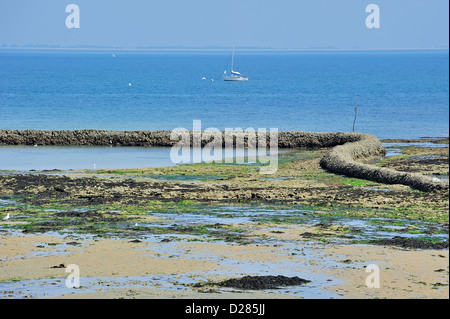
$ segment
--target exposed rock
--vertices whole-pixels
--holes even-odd
[[[279,275],[277,276],[245,276],[241,278],[233,278],[225,281],[219,284],[219,285],[223,287],[227,287],[243,289],[251,289],[255,290],[268,289],[276,289],[285,286],[296,286],[305,284],[311,281],[302,278],[296,277],[288,277]]]
[[[341,132],[333,133],[322,133],[290,131],[286,132],[279,132],[276,139],[270,137],[269,131],[261,136],[263,142],[267,147],[276,142],[279,148],[333,148],[320,162],[321,166],[330,172],[387,184],[403,184],[422,191],[430,192],[449,188],[449,182],[435,179],[418,174],[399,171],[356,162],[360,159],[384,154],[385,150],[380,141],[376,136],[369,134]],[[0,130],[0,145],[87,145],[100,146],[104,145],[125,146],[148,146],[171,147],[183,140],[188,141],[191,146],[195,132],[189,131],[184,132],[188,138],[182,139],[180,135],[171,136],[172,132],[167,130],[157,131],[119,131],[97,130],[51,131],[33,130]],[[257,136],[236,132],[219,132],[222,146],[239,143],[243,143],[245,146],[258,144]],[[212,137],[202,140],[202,146],[211,142]]]
[[[383,147],[376,136],[369,134],[358,134],[358,140],[341,145],[336,146],[327,154],[322,159],[320,164],[323,168],[335,173],[342,174],[351,177],[359,178],[387,184],[399,184],[406,185],[419,190],[428,192],[445,189],[449,189],[449,182],[435,179],[434,178],[415,173],[401,172],[391,169],[360,163],[355,160],[384,153]]]

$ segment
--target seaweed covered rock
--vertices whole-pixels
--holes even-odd
[[[386,184],[400,184],[409,186],[415,189],[428,192],[432,191],[448,189],[449,185],[448,181],[443,181],[419,174],[414,173],[402,172],[391,169],[374,166],[357,162],[356,160],[376,155],[380,155],[384,153],[384,149],[381,143],[376,136],[369,134],[357,134],[359,140],[336,146],[327,154],[323,157],[320,163],[321,167],[331,172],[345,175],[346,176],[364,179]]]

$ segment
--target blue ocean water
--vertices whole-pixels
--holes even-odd
[[[109,169],[132,168],[155,167],[176,166],[170,160],[170,148],[158,147],[147,148],[143,147],[111,147],[107,146],[95,147],[61,146],[0,146],[0,170],[47,170],[58,169],[62,170],[77,169]]]
[[[249,82],[226,82],[222,80],[223,71],[230,61],[231,52],[83,51],[45,50],[2,50],[0,54],[0,129],[39,129],[54,130],[77,129],[144,130],[174,129],[180,127],[192,129],[193,120],[202,120],[202,128],[277,128],[281,131],[294,130],[322,132],[333,131],[352,131],[355,103],[359,104],[355,131],[372,133],[381,138],[417,138],[425,136],[449,136],[449,51],[359,51],[267,52],[235,51],[235,69],[249,76]]]
[[[163,167],[194,163],[194,152],[202,153],[202,149],[192,149],[181,161],[180,158],[171,157],[171,147],[139,147],[87,146],[14,146],[0,146],[0,170],[48,170],[57,169],[61,170],[80,169],[110,169],[133,168]],[[221,159],[228,159],[237,165],[251,165],[255,163],[249,160],[247,151],[239,157],[236,150],[231,150],[231,156],[223,149]],[[270,154],[268,149],[267,154],[275,155],[285,152],[285,150],[272,150]],[[203,162],[209,160],[202,155]],[[271,160],[270,156],[264,160]]]

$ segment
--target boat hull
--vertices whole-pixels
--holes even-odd
[[[227,76],[229,77],[224,77],[224,81],[248,81],[248,77],[231,76]]]

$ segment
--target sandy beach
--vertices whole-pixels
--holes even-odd
[[[448,250],[408,250],[390,247],[350,245],[330,245],[314,247],[308,246],[309,255],[300,257],[288,253],[283,245],[231,245],[222,243],[180,242],[163,254],[156,254],[165,243],[156,243],[149,241],[134,243],[121,239],[85,240],[75,247],[68,247],[66,239],[59,236],[40,235],[16,236],[1,236],[2,261],[1,265],[2,298],[20,297],[29,298],[184,298],[194,299],[199,298],[303,298],[286,292],[237,290],[232,292],[217,287],[203,288],[191,288],[185,281],[220,280],[238,266],[249,270],[246,274],[262,275],[267,272],[251,271],[253,264],[272,264],[271,268],[300,273],[307,273],[325,278],[325,282],[311,284],[317,292],[316,298],[350,298],[354,299],[377,298],[399,299],[422,298],[446,298],[448,294]],[[77,289],[65,287],[66,269],[60,265],[78,264],[81,271],[81,287]],[[364,268],[370,264],[379,264],[381,277],[380,288],[368,288],[365,281],[368,275]],[[284,233],[282,237],[297,237],[299,233],[312,229],[289,229],[289,236]],[[37,280],[41,290],[28,291],[30,282]],[[15,283],[13,291],[8,291],[11,285],[4,285],[13,278]],[[183,252],[171,257],[176,251]],[[200,275],[209,273],[215,274],[210,276]],[[299,242],[298,248],[306,244]],[[23,281],[23,287],[16,288]],[[45,243],[43,247],[39,247],[39,243]],[[156,283],[151,280],[156,278]]]

